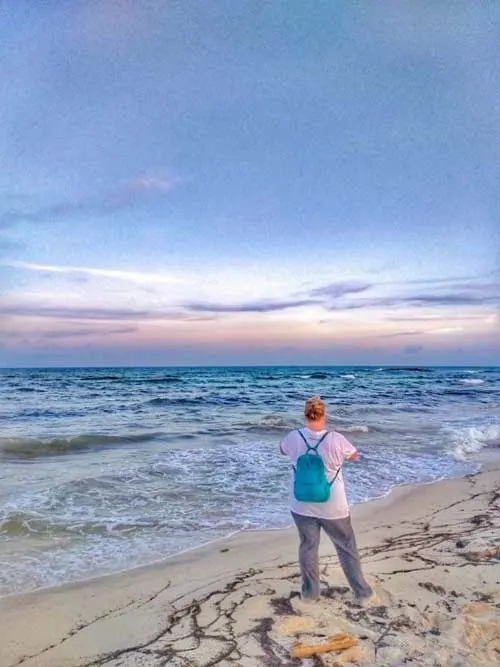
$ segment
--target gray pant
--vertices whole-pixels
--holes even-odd
[[[324,530],[335,546],[340,564],[347,579],[356,597],[360,599],[370,596],[372,591],[362,572],[361,564],[351,523],[350,516],[339,519],[322,519],[291,513],[298,530],[300,539],[299,554],[299,561],[302,580],[302,597],[307,598],[318,598],[320,593],[319,556],[320,530]]]

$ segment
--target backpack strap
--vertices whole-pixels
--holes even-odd
[[[298,432],[302,438],[307,447],[306,454],[310,451],[315,452],[313,453],[318,454],[317,450],[319,446],[323,441],[329,433],[327,430],[315,445],[313,446],[309,444],[303,433],[299,430],[298,431]]]
[[[344,464],[341,464],[336,473],[333,479],[329,482],[329,486],[331,487],[337,478],[342,468],[342,465]]]
[[[340,473],[343,466],[345,459],[341,464],[337,470],[334,477],[329,483],[330,487],[333,485],[339,474]]]

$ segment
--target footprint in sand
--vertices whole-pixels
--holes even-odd
[[[372,588],[373,592],[372,596],[363,601],[361,606],[366,609],[377,607],[384,607],[393,606],[395,601],[394,597],[386,588],[382,587],[379,583],[369,582]]]

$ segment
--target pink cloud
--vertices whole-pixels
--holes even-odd
[[[144,176],[127,182],[127,186],[133,190],[146,191],[154,191],[167,192],[171,190],[179,184],[179,179],[165,179],[153,176]]]

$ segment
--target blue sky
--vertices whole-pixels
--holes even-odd
[[[2,292],[1,366],[284,363],[355,364],[491,364],[499,361],[500,237],[498,184],[500,176],[500,6],[495,2],[310,2],[112,0],[35,3],[0,1],[0,273]]]

